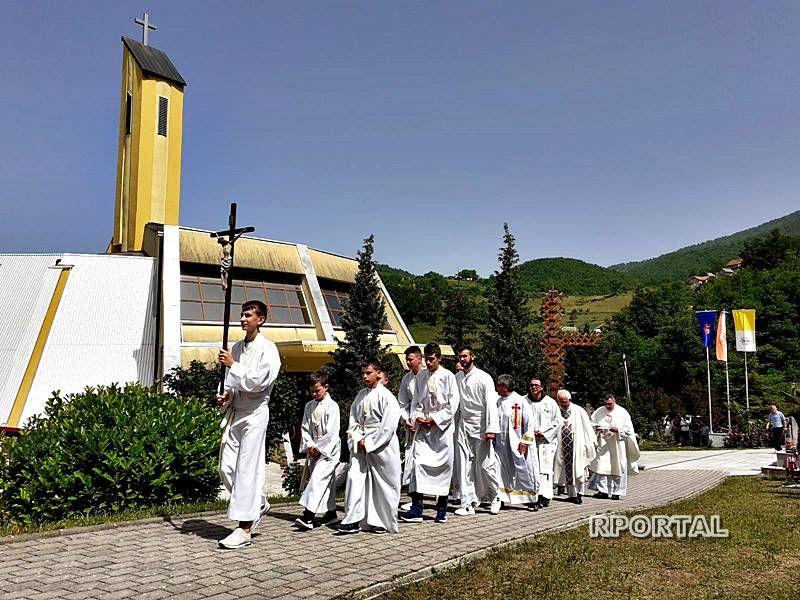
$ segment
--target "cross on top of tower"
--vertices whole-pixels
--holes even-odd
[[[149,21],[149,14],[145,11],[142,19],[137,18],[134,20],[135,24],[142,26],[143,31],[142,38],[142,44],[147,47],[148,44],[148,36],[149,30],[157,31],[157,27]]]

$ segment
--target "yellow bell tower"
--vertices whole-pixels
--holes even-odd
[[[179,224],[183,95],[186,83],[165,53],[147,44],[148,30],[155,29],[145,12],[144,19],[135,21],[143,27],[142,43],[123,36],[123,53],[120,119],[113,237],[108,249],[110,253],[141,252],[145,225],[149,222],[171,225]]]

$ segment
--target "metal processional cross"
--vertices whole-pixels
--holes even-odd
[[[149,30],[157,31],[157,27],[149,22],[149,14],[145,12],[142,19],[137,18],[134,20],[135,24],[142,26],[143,30],[142,38],[142,42],[144,46],[148,46],[148,36]]]
[[[230,206],[229,221],[229,229],[221,231],[213,232],[209,235],[217,240],[222,248],[222,254],[220,264],[221,282],[225,295],[223,318],[223,349],[228,349],[229,326],[232,295],[232,270],[234,259],[234,251],[235,243],[243,234],[254,232],[255,227],[236,228],[236,220],[237,204],[233,202]],[[222,364],[220,378],[220,393],[224,393],[224,385],[226,369]]]

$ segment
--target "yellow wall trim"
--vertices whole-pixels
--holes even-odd
[[[25,405],[43,354],[45,346],[69,276],[70,268],[64,267],[61,271],[35,343],[17,394],[13,403],[8,422],[8,426],[17,428]]]

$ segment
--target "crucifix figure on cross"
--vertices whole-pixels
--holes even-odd
[[[135,24],[142,26],[143,30],[142,37],[142,44],[147,47],[148,44],[148,36],[149,30],[157,31],[157,27],[149,21],[149,14],[145,11],[142,19],[137,18],[134,20]]]
[[[256,231],[254,227],[236,228],[236,221],[237,203],[232,203],[230,207],[229,220],[229,229],[210,233],[211,238],[216,238],[222,247],[221,266],[221,274],[222,286],[225,293],[225,301],[223,311],[223,349],[228,349],[229,326],[232,295],[232,269],[234,261],[234,253],[235,243],[243,234]],[[225,371],[224,364],[221,369],[220,384],[220,393],[224,393]]]

